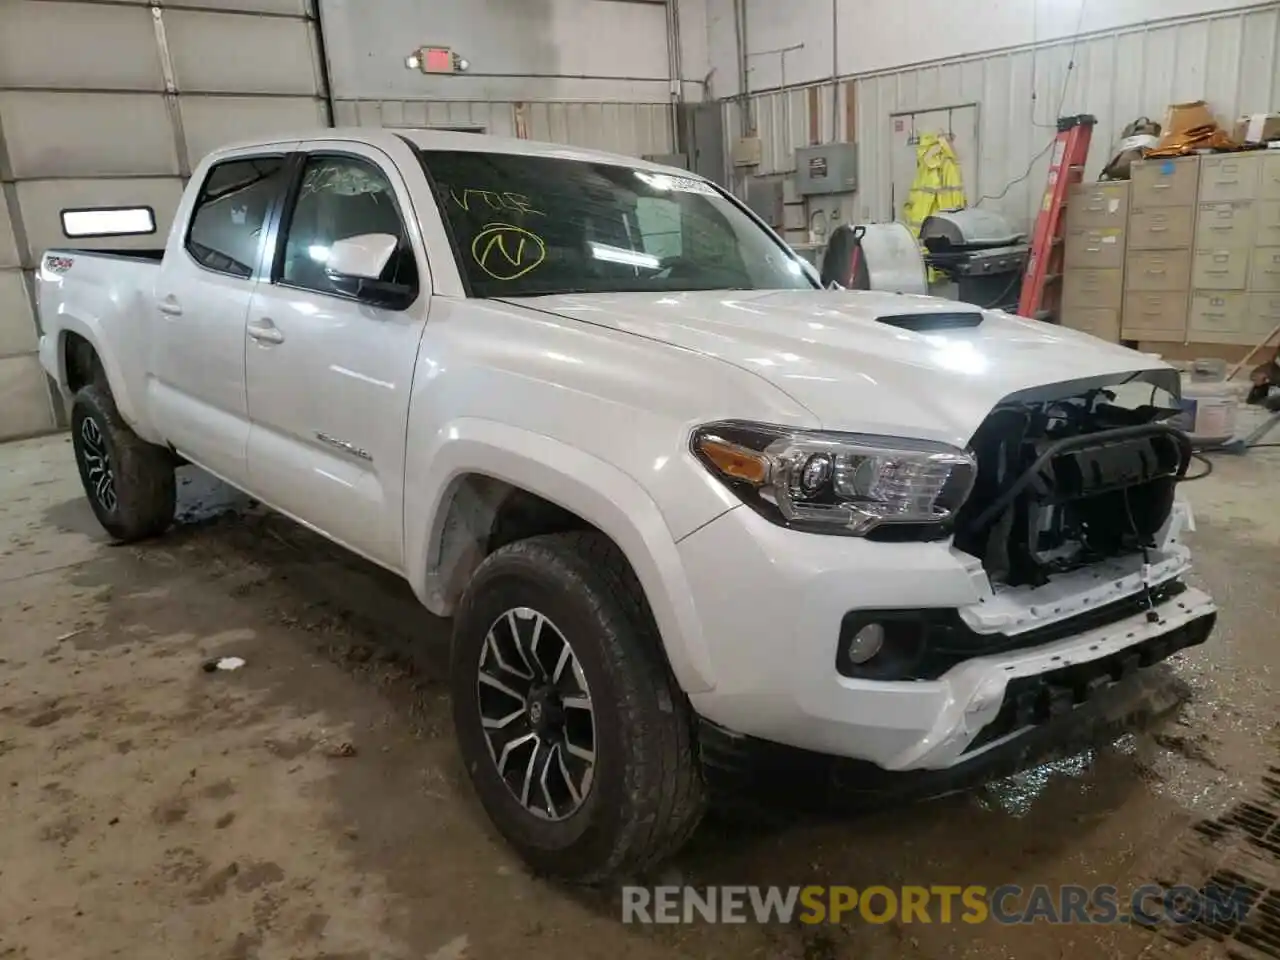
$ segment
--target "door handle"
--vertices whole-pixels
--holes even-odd
[[[183,311],[177,301],[170,297],[160,301],[158,304],[158,308],[161,313],[170,316],[181,316]]]
[[[260,322],[248,324],[247,329],[248,336],[262,343],[277,344],[284,342],[285,336],[268,318],[264,318]]]

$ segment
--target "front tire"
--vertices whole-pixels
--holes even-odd
[[[644,870],[673,853],[693,834],[704,809],[704,790],[693,745],[691,712],[661,653],[659,637],[635,576],[616,546],[596,531],[534,537],[498,549],[479,566],[455,617],[451,663],[451,684],[455,727],[463,760],[485,811],[508,842],[539,873],[578,883],[594,883]]]
[[[171,525],[175,514],[176,490],[173,458],[167,449],[148,443],[137,436],[120,415],[108,389],[98,384],[91,384],[79,389],[74,398],[71,421],[73,447],[82,482],[92,510],[103,527],[115,540],[128,543],[159,535]]]

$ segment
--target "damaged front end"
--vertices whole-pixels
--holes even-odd
[[[1032,396],[1007,398],[987,417],[969,444],[979,466],[973,491],[955,519],[954,546],[980,560],[992,584],[1039,587],[1051,577],[1119,556],[1145,553],[1172,513],[1177,482],[1185,475],[1192,455],[1189,437],[1164,421],[1176,414],[1176,381],[1153,374],[1145,386],[1132,380],[1116,387],[1091,387],[1057,397]],[[1126,404],[1119,396],[1150,394],[1137,404]],[[1157,405],[1157,392],[1169,402]]]

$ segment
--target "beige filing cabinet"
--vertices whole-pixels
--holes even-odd
[[[1200,177],[1200,157],[1136,161],[1131,168],[1131,188],[1121,332],[1123,339],[1183,342],[1186,335]]]
[[[1119,340],[1126,234],[1129,212],[1129,182],[1118,181],[1080,184],[1070,188],[1066,213],[1061,323],[1065,325],[1113,341]]]
[[[1280,155],[1265,151],[1212,155],[1202,158],[1192,272],[1192,289],[1186,338],[1189,342],[1255,344],[1280,322]]]

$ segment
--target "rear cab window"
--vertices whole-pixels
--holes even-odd
[[[503,298],[568,293],[718,290],[812,289],[815,284],[796,256],[736,204],[703,180],[626,166],[556,157],[470,151],[423,150],[419,151],[454,242],[459,267],[473,296]]]
[[[253,276],[260,260],[264,232],[271,209],[285,182],[286,158],[282,155],[233,158],[216,163],[210,170],[202,186],[191,215],[185,243],[186,250],[197,263],[206,269],[246,279]]]

